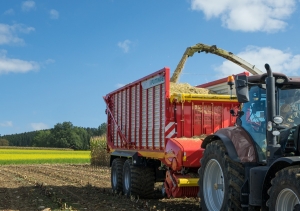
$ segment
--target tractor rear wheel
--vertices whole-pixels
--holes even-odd
[[[154,193],[155,175],[154,168],[148,167],[142,166],[144,167],[140,167],[132,165],[132,161],[129,159],[125,161],[123,169],[123,191],[125,195],[129,197],[131,195],[140,197],[141,198],[152,198],[154,197]]]
[[[114,193],[118,193],[122,192],[123,188],[123,167],[125,160],[126,159],[119,158],[115,158],[112,163],[111,170],[111,183],[112,189]]]
[[[276,173],[276,177],[272,179],[271,184],[272,185],[268,191],[268,193],[270,197],[268,201],[267,200],[267,205],[269,208],[269,210],[280,211],[284,211],[299,210],[300,198],[300,184],[299,177],[298,179],[296,175],[300,173],[300,166],[292,166],[283,169]]]
[[[212,142],[207,145],[203,156],[201,160],[200,159],[201,166],[199,170],[199,195],[201,199],[201,206],[203,211],[216,211],[223,210],[221,211],[234,210],[242,210],[240,199],[240,188],[242,187],[244,179],[244,168],[241,163],[235,162],[229,158],[227,151],[221,140],[217,140]]]

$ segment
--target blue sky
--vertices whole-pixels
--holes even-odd
[[[234,53],[264,71],[263,65],[268,62],[273,70],[291,75],[300,75],[300,17],[300,0],[245,0],[241,1],[231,0],[177,0],[91,0],[87,1],[79,0],[65,1],[57,0],[29,1],[10,0],[0,2],[0,135],[26,132],[43,129],[52,128],[55,124],[70,120],[75,126],[88,127],[97,127],[106,121],[105,106],[102,96],[118,88],[164,67],[169,67],[173,72],[187,47],[200,43],[217,46]],[[204,54],[196,54],[187,61],[179,81],[196,85],[204,83],[226,76],[245,71],[237,66],[214,55]]]

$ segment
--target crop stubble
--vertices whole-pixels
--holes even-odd
[[[59,210],[63,208],[66,210],[91,210],[95,211],[116,210],[124,211],[137,210],[199,210],[199,206],[198,199],[193,198],[179,199],[166,199],[160,198],[148,200],[135,198],[129,199],[122,195],[116,195],[111,192],[110,183],[110,168],[106,167],[94,167],[88,164],[84,165],[50,164],[44,164],[40,165],[8,165],[0,166],[0,210],[15,210],[26,211],[41,210],[45,208],[51,208],[51,210]]]

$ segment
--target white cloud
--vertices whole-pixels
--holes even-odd
[[[0,125],[2,127],[12,127],[13,125],[12,121],[4,121],[6,122],[1,122]]]
[[[122,42],[118,42],[118,46],[126,53],[130,52],[129,51],[130,46],[131,42],[130,40],[126,40]]]
[[[300,55],[294,55],[288,51],[284,51],[276,49],[270,47],[266,47],[248,46],[244,51],[237,54],[237,56],[254,65],[262,71],[266,72],[264,67],[265,63],[269,64],[273,72],[281,72],[287,75],[294,76],[299,75],[300,65]],[[245,71],[244,69],[233,63],[227,60],[223,62],[223,64],[215,68],[215,71],[218,72],[218,76],[225,77],[234,74],[240,73]]]
[[[30,124],[31,126],[34,130],[38,130],[49,129],[49,126],[44,123],[32,123]]]
[[[10,72],[19,73],[23,73],[34,70],[38,70],[40,69],[40,65],[36,62],[32,61],[28,61],[17,59],[7,58],[6,55],[6,51],[2,50],[1,52],[0,50],[0,74],[7,73],[12,73]]]
[[[27,0],[29,1],[24,1],[22,4],[22,10],[27,12],[33,9],[35,9],[35,2],[31,0]]]
[[[24,44],[24,40],[18,37],[17,33],[22,32],[20,33],[25,33],[27,34],[35,30],[36,29],[32,27],[28,27],[22,24],[17,24],[9,25],[0,23],[0,45],[3,44]]]
[[[50,14],[50,18],[53,19],[58,19],[59,17],[59,12],[57,10],[51,9],[49,13]]]
[[[13,9],[9,9],[7,10],[2,14],[7,15],[14,15],[15,13]]]
[[[121,84],[119,83],[115,85],[117,88],[121,88],[121,87],[125,86],[125,84]]]
[[[220,18],[223,26],[229,29],[234,30],[238,30],[248,32],[260,31],[267,32],[275,32],[283,29],[287,26],[287,22],[283,21],[290,17],[295,10],[296,2],[295,0],[245,0],[241,1],[231,0],[191,0],[191,6],[192,10],[202,11],[207,19],[216,18]]]

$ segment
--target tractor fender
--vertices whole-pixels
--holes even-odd
[[[213,134],[215,135],[210,135],[208,136],[204,139],[202,144],[201,147],[205,149],[207,145],[208,144],[215,140],[221,140],[225,146],[226,149],[228,154],[231,159],[237,162],[240,162],[240,159],[239,159],[235,148],[231,140],[226,136],[222,134]]]
[[[234,127],[229,127],[220,129],[213,134],[206,137],[203,142],[201,146],[202,148],[206,148],[206,145],[215,140],[218,139],[222,140],[227,150],[227,152],[230,158],[234,161],[244,163],[254,163],[258,161],[257,149],[256,149],[254,141],[250,135],[243,127],[239,126],[232,126]]]
[[[274,161],[268,170],[265,176],[263,184],[262,197],[263,204],[265,204],[269,197],[267,193],[268,190],[271,186],[271,181],[275,176],[276,173],[282,169],[287,167],[300,164],[300,156],[295,156],[291,157],[282,157]]]

